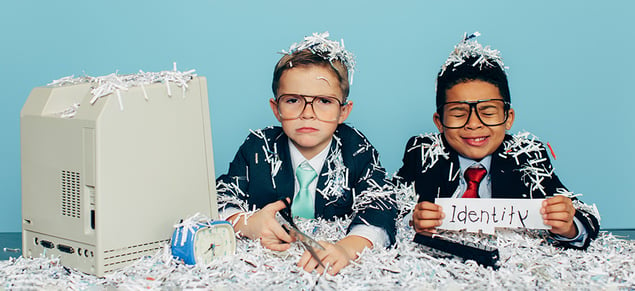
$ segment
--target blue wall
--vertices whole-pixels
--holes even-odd
[[[3,4],[0,14],[0,101],[0,125],[3,135],[0,145],[0,232],[21,231],[19,113],[31,89],[67,75],[103,75],[118,71],[123,74],[171,69],[174,61],[181,70],[194,69],[208,79],[217,175],[225,171],[236,150],[250,130],[275,123],[268,105],[272,69],[281,51],[307,34],[329,30],[335,39],[344,38],[347,47],[357,55],[358,66],[351,92],[354,109],[348,121],[366,134],[381,153],[384,166],[392,173],[398,169],[406,140],[412,135],[435,130],[432,120],[435,73],[464,32],[481,31],[479,41],[502,51],[509,74],[516,119],[512,132],[527,130],[553,145],[557,158],[554,163],[561,179],[574,192],[583,193],[582,201],[598,204],[604,228],[635,228],[635,195],[630,189],[635,161],[634,145],[635,105],[632,84],[635,80],[634,1],[608,1],[583,4],[578,1],[422,1],[163,1],[11,1]]]

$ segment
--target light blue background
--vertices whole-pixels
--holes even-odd
[[[561,180],[574,192],[583,193],[582,201],[598,204],[604,228],[635,228],[633,185],[635,105],[632,85],[635,80],[635,23],[632,16],[635,6],[633,1],[392,1],[30,1],[6,1],[0,10],[0,125],[3,137],[0,146],[0,233],[21,231],[19,113],[31,89],[67,75],[104,75],[117,71],[123,74],[167,70],[176,62],[180,70],[195,69],[208,80],[216,171],[217,175],[225,171],[249,130],[276,123],[268,105],[273,66],[280,56],[276,53],[313,32],[330,31],[334,39],[344,38],[346,45],[357,57],[358,66],[351,92],[354,108],[348,121],[365,133],[377,148],[388,171],[393,172],[400,166],[405,143],[410,136],[436,130],[432,122],[435,74],[464,32],[481,31],[479,41],[502,51],[509,73],[512,98],[517,118],[511,132],[527,130],[553,145],[557,158],[554,163]]]

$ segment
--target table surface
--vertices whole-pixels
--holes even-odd
[[[11,257],[18,258],[21,254],[21,244],[22,238],[20,232],[8,232],[4,233],[0,233],[0,260],[7,260]],[[603,231],[611,232],[613,235],[626,238],[626,239],[635,240],[635,229],[604,229]]]
[[[13,232],[9,233],[0,233],[0,260],[6,260],[12,257],[18,257],[21,255],[21,251],[22,245],[21,247],[22,238],[20,232]]]

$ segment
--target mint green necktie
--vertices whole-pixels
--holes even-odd
[[[292,215],[307,218],[314,218],[315,201],[312,196],[309,190],[309,184],[316,178],[317,174],[307,161],[304,161],[297,167],[296,172],[296,176],[298,180],[300,187],[298,192],[295,196],[291,206]]]

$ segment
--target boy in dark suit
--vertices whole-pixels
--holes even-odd
[[[413,183],[420,200],[413,212],[412,225],[417,233],[434,233],[436,228],[441,225],[444,217],[441,207],[433,202],[436,197],[469,198],[547,198],[541,207],[544,223],[552,227],[550,231],[556,244],[572,248],[585,249],[598,234],[599,224],[596,210],[576,199],[571,199],[568,191],[555,174],[544,145],[527,134],[509,135],[505,132],[510,129],[514,120],[514,111],[511,107],[510,95],[506,73],[499,51],[484,47],[475,40],[477,32],[459,43],[443,66],[437,78],[436,93],[437,110],[433,115],[433,120],[440,133],[412,137],[407,143],[402,166],[396,175],[399,181]]]
[[[252,131],[238,151],[230,166],[228,173],[219,177],[217,181],[220,215],[234,224],[235,230],[244,236],[260,240],[263,246],[273,250],[282,251],[287,249],[293,240],[275,219],[275,213],[285,208],[284,199],[291,202],[291,213],[296,216],[327,219],[352,217],[347,236],[335,243],[320,241],[326,250],[316,250],[320,259],[331,266],[328,272],[335,275],[365,248],[388,246],[394,242],[396,209],[394,202],[394,192],[385,179],[385,170],[381,167],[376,150],[359,131],[343,123],[349,115],[353,105],[347,98],[349,91],[349,76],[353,73],[354,58],[340,43],[327,39],[328,33],[312,35],[299,44],[292,45],[290,51],[281,58],[274,69],[272,89],[275,96],[269,102],[271,109],[282,126]],[[309,253],[305,252],[297,265],[309,272],[315,269],[321,273],[325,271]]]

